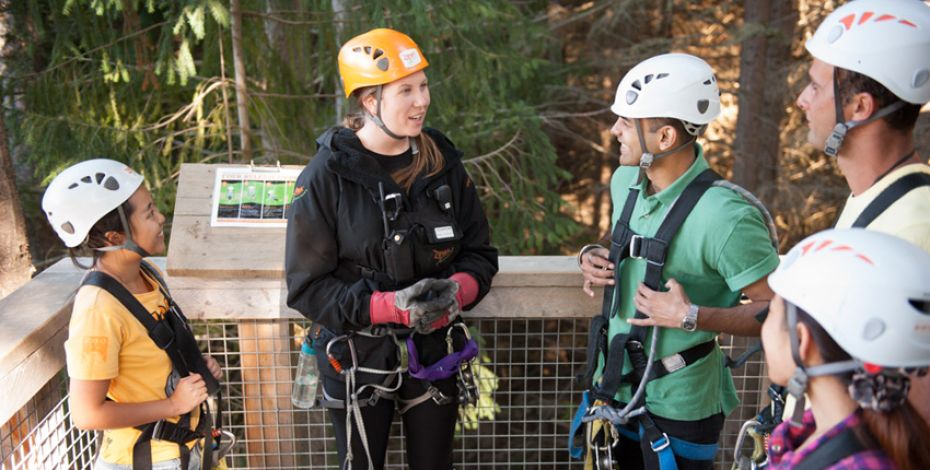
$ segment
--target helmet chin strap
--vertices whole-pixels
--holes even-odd
[[[637,135],[642,150],[642,154],[639,165],[640,169],[637,184],[641,182],[647,169],[648,170],[656,159],[673,154],[696,142],[696,136],[692,136],[689,140],[669,150],[663,152],[655,153],[648,152],[643,130],[642,125],[642,119],[634,119]]]
[[[806,367],[800,356],[800,347],[796,327],[798,323],[797,318],[797,307],[792,303],[785,300],[785,303],[792,357],[796,365],[795,370],[786,387],[789,393],[797,399],[802,398],[807,388],[810,377],[833,375],[855,370],[863,366],[861,362],[854,359]]]
[[[383,85],[378,85],[376,91],[376,100],[377,114],[373,115],[366,110],[365,112],[369,119],[370,119],[386,134],[393,139],[400,140],[408,139],[410,143],[413,155],[415,155],[419,153],[418,147],[414,138],[399,136],[389,129],[383,121],[381,115],[381,106]]]
[[[836,125],[830,135],[825,142],[824,151],[829,157],[836,157],[848,132],[855,127],[880,119],[904,107],[907,103],[902,100],[896,101],[880,109],[867,119],[857,121],[851,120],[846,122],[839,92],[839,85],[835,66],[832,79],[834,95]]]
[[[132,237],[131,228],[121,204],[117,209],[125,235],[125,240],[123,244],[119,245],[96,248],[97,251],[108,252],[118,251],[124,249],[139,254],[143,259],[152,255],[135,243]]]

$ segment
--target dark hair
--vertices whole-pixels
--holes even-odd
[[[667,126],[671,126],[676,132],[676,140],[673,145],[683,142],[685,138],[690,138],[690,134],[685,129],[681,120],[674,118],[662,117],[664,118],[648,118],[648,128],[650,132],[655,132],[662,127]]]
[[[394,180],[408,191],[418,175],[425,171],[431,176],[437,174],[445,165],[440,151],[433,140],[425,132],[421,132],[415,139],[419,152],[414,157],[412,164],[395,172],[391,175]],[[362,103],[363,99],[377,92],[377,86],[358,88],[350,96],[350,107],[355,109],[344,118],[344,125],[355,132],[365,125],[365,112]]]
[[[857,93],[866,93],[872,96],[875,101],[876,111],[901,99],[884,86],[873,79],[860,73],[846,69],[836,67],[834,72],[836,75],[841,103],[845,105],[849,103]],[[905,133],[913,131],[921,111],[922,105],[907,103],[903,107],[882,118],[890,128]]]
[[[868,435],[857,432],[861,442],[875,442],[895,464],[899,470],[916,470],[930,468],[930,446],[918,445],[911,441],[912,436],[930,436],[930,428],[909,402],[905,401],[902,405],[888,412],[866,409],[862,409],[862,419]],[[838,345],[819,323],[806,312],[797,307],[798,322],[806,326],[825,363],[839,362],[851,359],[850,355]],[[834,376],[848,385],[852,379],[852,371]]]
[[[106,237],[106,233],[112,231],[123,233],[124,229],[117,209],[113,209],[94,224],[91,228],[84,242],[78,248],[69,248],[69,255],[74,265],[82,269],[90,269],[94,268],[103,253],[96,248],[101,248],[107,246],[109,242]],[[131,216],[135,209],[128,199],[121,204],[128,224]],[[88,251],[92,257],[92,261],[89,266],[85,266],[78,261],[76,257]]]

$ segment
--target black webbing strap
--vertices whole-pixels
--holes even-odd
[[[853,428],[847,428],[843,432],[814,449],[804,460],[794,467],[795,470],[818,470],[830,467],[833,464],[847,457],[867,449],[860,441]]]
[[[112,295],[145,327],[156,346],[165,351],[174,366],[182,377],[190,374],[186,362],[177,348],[173,347],[176,339],[176,333],[171,327],[170,323],[166,321],[156,321],[150,312],[119,282],[104,272],[98,271],[91,271],[85,278],[82,285],[92,285],[102,288]]]
[[[852,225],[852,228],[865,228],[894,203],[912,190],[925,186],[930,186],[930,174],[922,173],[912,173],[902,177],[894,182],[886,188],[865,208]]]
[[[710,354],[716,348],[716,340],[711,340],[700,343],[680,352],[655,361],[654,363],[650,380],[658,379],[676,371],[684,368],[696,362]],[[624,381],[634,377],[634,371],[623,376]]]

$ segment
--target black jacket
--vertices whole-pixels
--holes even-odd
[[[319,137],[317,155],[300,174],[295,187],[295,197],[288,214],[285,263],[288,305],[316,323],[337,334],[362,329],[370,325],[369,302],[373,290],[396,290],[411,282],[390,286],[361,274],[359,266],[381,273],[386,270],[383,247],[384,231],[379,199],[379,182],[383,185],[385,193],[404,192],[369,152],[364,152],[354,132],[345,128],[333,128]],[[467,174],[461,160],[461,152],[439,131],[424,129],[442,152],[445,163],[440,173],[432,176],[420,175],[405,196],[405,204],[415,207],[436,203],[431,194],[438,185],[447,184],[451,188],[453,208],[451,214],[461,234],[460,245],[454,257],[442,270],[423,277],[445,278],[456,272],[467,272],[479,283],[479,295],[474,303],[463,307],[467,309],[477,304],[490,288],[492,278],[498,269],[498,251],[490,245],[489,227],[473,183]]]

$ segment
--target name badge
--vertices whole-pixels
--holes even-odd
[[[446,239],[454,237],[454,231],[452,226],[443,226],[441,227],[437,227],[434,229],[435,237],[440,240]]]

